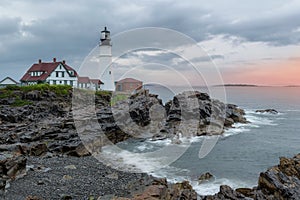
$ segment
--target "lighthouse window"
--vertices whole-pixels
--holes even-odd
[[[109,71],[110,76],[111,75],[111,71]]]

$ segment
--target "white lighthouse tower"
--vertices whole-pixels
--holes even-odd
[[[112,57],[111,48],[112,48],[110,36],[110,31],[108,31],[106,27],[105,27],[103,31],[101,32],[100,45],[99,43],[100,48],[99,63],[101,67],[102,71],[101,80],[104,84],[102,87],[103,90],[112,91],[116,90],[115,89],[113,73],[111,65],[112,61]]]

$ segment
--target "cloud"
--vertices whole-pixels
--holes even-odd
[[[220,38],[230,41],[230,47],[226,48],[226,53],[209,51],[209,53],[214,61],[228,66],[234,64],[239,60],[247,62],[252,58],[259,60],[266,58],[286,57],[291,45],[299,45],[300,41],[299,29],[300,25],[299,1],[287,0],[280,0],[276,1],[270,0],[242,3],[238,0],[219,1],[215,0],[206,1],[202,0],[184,1],[151,1],[125,0],[121,2],[116,0],[109,1],[105,0],[93,0],[88,2],[81,0],[72,2],[59,0],[47,1],[38,1],[30,0],[26,1],[16,0],[11,1],[3,0],[0,4],[0,76],[12,76],[17,79],[22,76],[29,66],[40,58],[49,61],[54,57],[66,60],[73,68],[78,68],[85,57],[98,43],[101,29],[107,25],[112,35],[130,29],[150,26],[170,28],[187,35],[196,41],[206,43],[211,40],[218,41],[210,44],[209,49],[220,49],[219,45],[224,45]],[[163,64],[175,64],[180,69],[186,69],[174,55],[160,51],[149,51],[139,52],[134,63],[138,63],[143,56],[143,62],[157,62]],[[253,48],[253,52],[260,52],[263,56],[251,56],[246,60],[244,48]],[[206,56],[199,56],[193,61],[198,62],[210,61]],[[123,62],[131,63],[129,58],[122,57]],[[275,52],[273,56],[263,52]],[[10,69],[10,74],[6,74],[8,65]],[[274,50],[278,47],[283,47],[280,51]],[[133,42],[136,38],[131,38]],[[298,49],[293,46],[293,50]]]

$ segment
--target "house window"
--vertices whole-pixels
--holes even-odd
[[[62,81],[59,81],[60,84],[62,84]]]
[[[59,72],[56,72],[56,77],[59,77]]]
[[[62,66],[60,64],[59,69],[62,69]]]
[[[67,82],[69,81],[65,80],[64,81],[64,85],[67,85]]]
[[[53,80],[53,85],[56,85],[56,80]]]
[[[64,72],[60,72],[62,73],[62,77],[64,77]]]
[[[70,80],[70,85],[73,86],[73,82],[74,81]]]

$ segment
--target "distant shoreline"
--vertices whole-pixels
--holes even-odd
[[[221,85],[215,85],[212,87],[262,87],[262,86],[251,84],[225,84]]]

